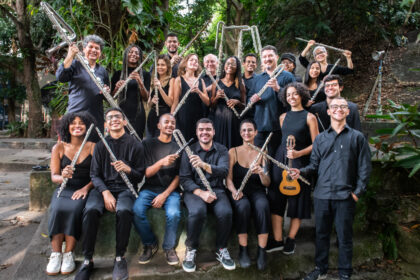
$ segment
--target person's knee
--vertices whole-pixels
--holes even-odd
[[[172,221],[179,221],[179,220],[181,216],[181,212],[179,207],[170,207],[170,208],[166,210],[166,216],[167,220]]]
[[[133,212],[136,217],[144,219],[145,217],[146,219],[146,215],[148,207],[141,202],[136,202],[133,207]]]
[[[206,207],[198,206],[199,207],[194,207],[188,208],[188,218],[191,219],[203,219],[206,217],[207,213]]]

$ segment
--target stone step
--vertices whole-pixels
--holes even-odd
[[[0,171],[30,171],[33,166],[40,165],[49,165],[51,154],[50,150],[42,149],[20,149],[4,148],[0,148]]]
[[[35,138],[37,139],[31,138],[0,138],[0,148],[17,149],[38,149],[51,151],[51,149],[55,144],[57,141],[53,139],[47,138]]]

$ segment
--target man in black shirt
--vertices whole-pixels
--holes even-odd
[[[329,101],[328,113],[331,118],[331,127],[317,136],[314,142],[309,166],[299,169],[292,169],[290,173],[295,180],[300,173],[307,178],[311,175],[317,173],[318,177],[314,192],[314,201],[316,236],[315,269],[304,278],[306,280],[325,279],[327,272],[331,228],[334,220],[339,244],[338,267],[340,280],[350,279],[352,272],[352,251],[353,247],[352,240],[352,229],[356,203],[366,190],[371,170],[371,155],[368,143],[362,133],[349,127],[345,122],[349,112],[348,104],[343,97],[337,97]]]
[[[170,58],[172,67],[172,77],[174,78],[178,77],[178,66],[182,59],[183,58],[178,55],[179,42],[178,37],[175,33],[169,33],[166,38],[165,45],[167,49],[169,58]]]
[[[330,117],[327,112],[328,106],[330,104],[331,100],[339,96],[344,88],[343,81],[339,75],[329,75],[324,78],[324,90],[327,97],[325,101],[315,104],[308,110],[316,116],[317,116],[318,122],[318,127],[320,132],[324,131],[330,127]],[[352,102],[348,102],[349,113],[346,119],[347,125],[356,130],[361,131],[361,125],[359,113],[358,108],[356,104]]]
[[[93,263],[92,259],[94,250],[99,223],[99,219],[105,208],[109,211],[116,213],[116,256],[114,264],[113,279],[128,279],[127,263],[124,256],[128,244],[133,216],[132,209],[135,200],[134,196],[118,172],[124,172],[127,176],[131,183],[135,186],[140,182],[144,175],[144,154],[142,144],[134,137],[126,133],[124,127],[127,123],[122,112],[119,108],[111,108],[105,113],[106,127],[109,131],[109,135],[106,140],[118,161],[112,162],[109,154],[103,142],[99,142],[95,147],[91,164],[90,176],[94,187],[90,192],[86,203],[83,215],[83,233],[84,237],[83,246],[84,261],[78,273],[75,278],[76,280],[89,279],[93,268]]]
[[[203,118],[198,121],[196,127],[196,133],[199,141],[192,145],[191,149],[194,154],[189,157],[185,152],[182,156],[180,170],[180,184],[185,188],[184,201],[188,211],[187,227],[186,252],[185,258],[183,262],[183,269],[187,272],[192,272],[196,270],[195,259],[196,251],[199,245],[199,240],[202,228],[209,208],[213,210],[217,221],[217,230],[216,245],[218,250],[217,254],[217,259],[221,262],[225,269],[231,270],[235,269],[235,263],[231,258],[227,249],[227,244],[232,224],[232,209],[228,198],[225,192],[225,187],[222,181],[227,177],[229,166],[229,157],[227,148],[220,144],[213,141],[215,133],[213,122],[209,119]],[[211,192],[205,187],[198,174],[195,168],[201,168],[214,193]]]
[[[250,53],[244,56],[242,65],[244,70],[243,76],[242,77],[245,85],[246,93],[246,104],[248,104],[249,100],[253,94],[251,91],[252,88],[255,75],[256,75],[255,72],[257,68],[257,57],[254,53]],[[253,107],[245,114],[244,119],[247,118],[253,119],[254,117],[254,109]]]
[[[176,153],[179,148],[177,144],[172,141],[172,135],[176,125],[176,121],[172,114],[164,114],[159,118],[158,127],[160,133],[159,137],[143,140],[145,155],[145,164],[146,168],[145,175],[146,179],[141,191],[133,207],[134,215],[134,224],[142,240],[144,247],[144,251],[139,260],[140,265],[148,263],[156,252],[158,248],[157,240],[152,230],[146,214],[149,207],[158,208],[164,208],[166,215],[166,227],[164,240],[162,246],[165,251],[168,264],[173,265],[178,264],[179,260],[175,252],[177,231],[180,218],[180,195],[177,189],[179,184],[179,155]]]

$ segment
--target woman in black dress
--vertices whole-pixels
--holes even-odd
[[[279,161],[287,165],[289,160],[293,160],[292,165],[295,169],[308,165],[313,142],[318,133],[318,124],[315,116],[304,109],[302,104],[306,104],[310,97],[307,89],[302,83],[291,83],[286,86],[282,93],[282,101],[291,106],[291,111],[284,113],[280,116],[280,123],[282,134],[282,141],[274,157]],[[311,187],[300,181],[299,182],[301,190],[297,195],[289,196],[282,194],[278,188],[282,180],[282,169],[273,165],[273,175],[272,179],[273,185],[269,190],[268,196],[270,201],[271,216],[274,238],[271,242],[269,251],[281,250],[284,244],[283,253],[287,255],[293,254],[295,249],[295,238],[301,223],[301,219],[309,219],[311,214],[311,199],[310,197]],[[288,237],[283,245],[283,219],[287,204],[287,216],[291,219]],[[295,139],[295,147],[292,149],[287,149],[287,139],[289,135],[293,135]]]
[[[157,125],[159,121],[159,117],[163,115],[170,112],[173,101],[173,84],[175,79],[172,76],[172,70],[170,61],[167,55],[158,55],[157,68],[157,77],[152,76],[152,81],[150,89],[150,94],[148,104],[150,106],[152,106],[148,116],[147,123],[147,129],[149,137],[155,137],[159,136],[159,131]],[[159,97],[155,95],[154,88],[156,84],[158,88],[158,93]],[[156,107],[158,103],[159,109],[159,116],[158,116],[156,112]]]
[[[254,144],[254,139],[257,134],[256,125],[253,120],[247,119],[240,123],[240,133],[243,143],[242,145],[229,150],[229,159],[230,159],[228,176],[226,182],[227,187],[231,193],[231,199],[235,213],[236,230],[238,235],[240,252],[239,253],[239,262],[242,268],[250,266],[250,259],[248,253],[248,229],[251,216],[251,208],[254,215],[255,226],[258,237],[258,248],[257,265],[258,269],[263,270],[266,266],[266,253],[265,248],[267,244],[270,214],[269,209],[269,203],[266,196],[266,189],[270,184],[270,176],[265,170],[266,162],[260,158],[256,165],[250,166],[258,155],[258,152],[249,147],[247,143]],[[243,190],[237,194],[237,191],[240,187],[243,179],[248,171],[251,167],[252,173]]]
[[[204,116],[203,106],[209,106],[210,102],[203,79],[200,79],[199,83],[194,84],[200,74],[202,69],[199,63],[198,56],[195,54],[188,54],[181,62],[178,69],[178,76],[174,82],[174,100],[171,109],[172,114],[183,97],[192,86],[194,86],[191,91],[185,102],[176,114],[177,123],[177,127],[182,133],[184,137],[187,141],[192,138],[196,138],[195,126],[197,121]]]
[[[48,230],[51,241],[52,251],[46,271],[47,275],[55,275],[59,273],[68,274],[74,271],[75,267],[74,259],[72,253],[75,247],[76,242],[80,237],[81,233],[82,215],[88,193],[93,186],[90,177],[90,164],[95,144],[92,142],[86,142],[73,170],[70,165],[73,158],[79,149],[84,139],[87,129],[93,121],[92,116],[86,112],[80,112],[76,113],[69,113],[64,116],[61,121],[59,132],[61,139],[52,149],[51,162],[51,181],[59,185],[53,194],[49,210]],[[66,186],[57,199],[57,192],[64,178],[68,178]],[[62,253],[62,247],[64,240],[66,245],[64,253]]]
[[[309,63],[305,74],[305,78],[304,83],[307,87],[309,91],[311,98],[312,98],[318,87],[321,81],[320,78],[320,72],[321,66],[319,62],[313,62]],[[323,89],[320,89],[319,94],[318,92],[317,96],[314,101],[309,100],[305,107],[309,107],[316,103],[322,102],[327,98]]]
[[[221,78],[218,82],[218,84],[222,90],[218,90],[214,83],[212,87],[211,104],[214,108],[213,109],[212,117],[214,122],[214,126],[216,134],[214,140],[224,145],[228,148],[240,145],[241,141],[240,135],[238,134],[240,121],[231,108],[235,108],[239,112],[239,108],[243,108],[246,97],[246,91],[242,79],[240,60],[234,56],[227,58],[224,64],[222,70]],[[227,103],[224,97],[225,95],[229,100]]]
[[[114,95],[129,76],[132,79],[124,89],[118,94],[118,103],[131,124],[132,124],[138,135],[142,138],[144,133],[146,122],[146,116],[143,101],[147,101],[149,95],[148,90],[150,87],[150,73],[146,71],[142,70],[140,72],[133,72],[133,70],[141,64],[143,58],[141,49],[136,45],[132,44],[125,49],[123,56],[122,70],[116,71],[112,77],[111,82],[111,89]]]

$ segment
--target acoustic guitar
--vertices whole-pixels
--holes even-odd
[[[299,193],[301,189],[300,185],[297,179],[293,180],[288,174],[286,170],[283,170],[282,175],[282,180],[279,186],[279,189],[282,194],[289,196],[293,196],[299,194]],[[287,150],[293,150],[295,146],[295,138],[292,134],[287,137],[287,141],[286,146]],[[292,159],[288,159],[288,167],[292,169]]]

